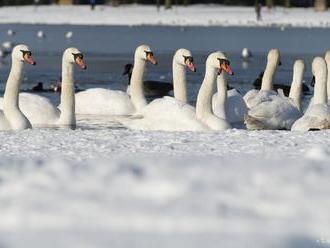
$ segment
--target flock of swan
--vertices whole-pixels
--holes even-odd
[[[143,130],[186,131],[226,130],[239,123],[245,124],[247,129],[254,130],[293,130],[302,131],[330,129],[330,107],[327,100],[330,95],[330,76],[327,71],[330,64],[330,51],[326,53],[325,58],[315,57],[312,63],[312,72],[315,79],[314,95],[305,113],[301,105],[304,65],[304,61],[300,59],[295,61],[293,72],[293,79],[289,96],[285,96],[281,91],[277,92],[273,91],[273,77],[280,62],[280,53],[278,49],[273,49],[269,51],[260,90],[251,90],[243,96],[235,89],[228,90],[226,76],[234,74],[230,66],[230,62],[225,53],[218,51],[212,53],[207,57],[205,75],[197,96],[196,108],[187,103],[187,89],[186,70],[196,71],[192,54],[188,49],[178,49],[173,56],[172,70],[173,74],[173,97],[167,96],[156,99],[148,103],[144,94],[143,85],[143,80],[146,63],[158,64],[149,45],[141,45],[136,48],[134,56],[134,63],[128,92],[99,88],[94,88],[75,93],[74,84],[74,66],[78,65],[81,69],[86,69],[82,53],[76,48],[69,48],[64,51],[62,61],[62,82],[61,101],[58,107],[53,105],[49,99],[40,95],[28,93],[18,93],[22,79],[22,70],[25,63],[35,65],[30,48],[25,45],[16,45],[12,51],[12,63],[3,98],[0,99],[0,130],[20,130],[35,127],[74,127],[76,123],[76,114],[101,115],[112,115],[127,128]],[[218,90],[214,95],[215,85]]]

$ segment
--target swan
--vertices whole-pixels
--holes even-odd
[[[73,32],[71,31],[69,31],[65,33],[65,36],[67,39],[71,39],[73,36]]]
[[[63,127],[75,127],[76,123],[75,114],[74,86],[73,75],[74,64],[79,65],[82,69],[86,69],[84,62],[82,53],[76,48],[69,48],[64,51],[62,59],[62,82],[61,105],[59,109],[53,105],[49,99],[35,94],[27,93],[20,93],[20,107],[22,111],[27,117],[33,126],[40,127],[60,126]]]
[[[315,78],[314,95],[313,102],[306,111],[304,115],[294,123],[291,130],[294,131],[305,131],[326,129],[330,129],[330,106],[326,103],[328,102],[327,95],[327,75],[328,73],[326,61],[321,57],[317,57],[313,59],[312,68],[312,72]]]
[[[143,93],[143,79],[146,62],[149,61],[153,64],[157,64],[157,63],[149,46],[145,45],[142,45],[136,48],[134,59],[134,66],[132,74],[130,90],[130,96],[126,92],[101,88],[94,88],[83,91],[76,94],[76,114],[103,115],[131,115],[148,104]]]
[[[12,52],[12,64],[10,73],[7,81],[4,95],[3,106],[3,110],[0,110],[0,130],[21,130],[31,128],[31,124],[24,114],[21,111],[18,104],[19,100],[19,89],[22,79],[23,75],[23,68],[24,62],[34,65],[36,64],[32,57],[32,54],[28,46],[22,44],[15,46]]]
[[[222,85],[218,83],[218,90],[219,94],[215,93],[212,98],[212,107],[213,111],[216,116],[220,117],[224,116],[224,114],[222,106],[225,106],[225,110],[228,122],[232,124],[236,124],[241,123],[244,121],[244,117],[247,113],[247,107],[242,95],[234,88],[235,89],[226,90],[227,94],[226,105],[223,105],[222,99],[224,98],[220,95],[224,93],[223,92]],[[219,85],[222,88],[220,89],[219,90]]]
[[[196,109],[187,103],[185,84],[181,82],[185,81],[185,67],[189,67],[193,71],[193,65],[189,66],[189,62],[182,55],[173,60],[173,72],[175,67],[180,68],[180,73],[173,73],[173,78],[175,97],[165,97],[161,99],[156,99],[140,111],[139,112],[139,117],[123,121],[122,122],[125,126],[132,129],[151,130],[176,131],[193,131],[216,130],[224,130],[230,128],[230,124],[224,119],[216,117],[212,112],[211,102],[213,87],[217,77],[218,72],[220,71],[219,79],[226,86],[225,72],[231,73],[231,70],[228,64],[228,60],[222,52],[216,52],[209,55],[206,62],[206,71],[204,79],[197,98],[197,105]],[[176,55],[181,54],[177,52]]]
[[[260,130],[265,129],[272,130],[276,130],[281,129],[290,130],[294,122],[302,116],[301,104],[302,88],[302,83],[304,71],[304,62],[301,58],[295,61],[293,71],[293,79],[290,92],[289,97],[285,97],[284,95],[267,93],[269,94],[261,96],[263,97],[262,101],[261,101],[252,108],[249,111],[245,118],[245,122],[247,129],[254,130]],[[260,95],[264,94],[261,91]]]
[[[41,30],[40,29],[37,33],[37,37],[41,39],[42,39],[46,37],[45,33]]]
[[[269,93],[270,95],[274,94],[273,89],[273,77],[278,65],[281,65],[280,58],[280,53],[278,49],[271,49],[268,54],[267,59],[267,65],[262,79],[262,83],[260,91],[255,89],[248,91],[243,97],[246,104],[249,109],[250,109],[257,104]]]
[[[161,97],[165,96],[169,94],[169,92],[173,90],[173,84],[168,82],[149,80],[144,80],[143,83],[143,89],[145,97]],[[130,89],[130,82],[133,68],[133,64],[126,64],[125,67],[124,71],[122,75],[127,75],[128,77],[128,83],[127,92],[129,95]]]
[[[252,54],[251,51],[247,48],[243,48],[241,55],[244,60],[246,60],[250,58],[251,56],[252,58]]]

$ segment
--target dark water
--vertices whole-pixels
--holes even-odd
[[[230,78],[230,84],[244,91],[251,89],[251,83],[265,67],[267,51],[271,48],[279,48],[282,53],[282,65],[276,75],[275,81],[290,84],[292,75],[292,66],[295,59],[304,58],[307,66],[305,80],[309,81],[311,77],[310,64],[313,56],[322,55],[330,46],[330,29],[323,29],[289,28],[282,30],[275,28],[251,28],[191,27],[186,28],[178,27],[161,27],[153,26],[131,27],[83,26],[53,25],[0,25],[0,42],[9,41],[28,44],[33,52],[38,64],[36,67],[26,66],[25,77],[23,88],[28,89],[39,80],[48,85],[57,81],[61,73],[61,54],[65,48],[72,46],[79,48],[85,55],[89,70],[82,72],[77,68],[76,78],[77,84],[80,88],[85,88],[98,86],[125,89],[128,80],[121,75],[124,64],[132,62],[135,47],[142,43],[149,44],[154,51],[159,62],[158,66],[148,66],[146,75],[147,79],[162,79],[166,81],[171,81],[171,62],[174,51],[178,48],[183,47],[192,50],[198,70],[196,74],[188,72],[190,98],[194,99],[203,77],[205,59],[210,52],[218,50],[227,51],[232,67],[235,72],[235,76]],[[6,80],[9,70],[10,59],[6,58],[1,64],[0,73],[0,89],[3,89],[3,84]],[[247,63],[243,63],[240,57],[240,52],[245,47],[250,48],[255,56]],[[47,38],[39,39],[36,35],[38,30],[43,30]],[[15,30],[17,34],[13,37],[8,37],[6,33],[9,28]],[[73,38],[69,41],[65,37],[66,31],[73,31]]]

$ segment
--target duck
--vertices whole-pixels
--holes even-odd
[[[143,89],[145,97],[150,98],[162,97],[165,96],[169,95],[169,92],[173,90],[173,84],[171,83],[160,81],[148,80],[144,80],[143,83]],[[126,64],[124,70],[123,75],[127,75],[128,77],[128,83],[127,92],[129,95],[130,82],[133,68],[133,64]]]
[[[273,89],[277,92],[279,91],[283,91],[284,95],[288,97],[290,93],[291,87],[290,85],[274,83],[273,85]],[[253,83],[254,89],[259,90],[260,90],[263,76],[264,72],[263,70],[255,80]],[[307,96],[310,92],[310,90],[308,86],[304,83],[302,85],[302,89],[304,95],[305,93]]]
[[[327,64],[324,58],[320,57],[314,57],[312,64],[312,73],[315,78],[314,95],[313,100],[308,108],[302,117],[297,120],[293,125],[291,129],[293,131],[299,131],[303,132],[321,130],[326,129],[330,129],[330,107],[328,103],[327,88],[327,81],[328,73]]]
[[[127,127],[132,129],[147,130],[178,131],[201,131],[224,130],[232,128],[225,118],[219,118],[213,114],[211,104],[213,88],[216,81],[219,80],[225,84],[225,72],[230,73],[231,69],[225,61],[229,61],[223,52],[218,51],[210,54],[206,61],[206,70],[204,78],[198,94],[196,108],[187,103],[185,91],[185,84],[180,83],[185,80],[185,74],[183,70],[188,67],[192,70],[192,65],[184,57],[177,53],[173,60],[173,71],[174,97],[170,97],[166,96],[160,99],[154,100],[139,112],[138,115],[124,121],[122,124]],[[179,73],[174,73],[174,67],[180,68]],[[220,74],[217,80],[218,72]],[[227,90],[226,84],[224,89]],[[187,58],[191,57],[187,54]]]
[[[305,65],[303,59],[299,59],[295,61],[293,71],[293,78],[290,92],[289,97],[279,94],[273,94],[266,92],[261,92],[260,95],[263,99],[251,109],[245,117],[245,122],[247,129],[252,130],[290,130],[294,122],[302,116],[301,100],[302,92],[302,83],[304,72]],[[261,95],[265,93],[265,95]]]
[[[19,98],[19,88],[21,84],[23,76],[23,71],[24,63],[35,65],[37,64],[33,59],[31,51],[27,45],[21,44],[16,46],[15,46],[12,52],[12,63],[11,68],[8,79],[6,84],[4,96],[2,102],[2,110],[0,110],[0,130],[22,130],[31,128],[32,126],[30,122],[26,116],[22,112],[19,106],[20,99]]]
[[[267,59],[267,63],[264,75],[263,74],[262,82],[260,90],[253,89],[249,91],[245,94],[243,98],[249,110],[250,109],[254,107],[254,106],[258,104],[270,95],[272,95],[276,94],[273,90],[273,78],[275,73],[278,66],[281,65],[280,57],[280,53],[278,49],[271,49],[268,53]]]
[[[23,113],[31,123],[33,127],[53,127],[74,128],[76,125],[74,92],[74,65],[77,64],[82,69],[86,71],[87,67],[84,62],[84,57],[79,49],[73,47],[65,50],[62,57],[62,83],[61,102],[59,107],[54,106],[48,98],[36,94],[28,93],[20,93],[20,107]]]
[[[144,95],[143,86],[143,79],[146,63],[148,61],[155,65],[158,64],[149,45],[141,45],[136,48],[134,58],[134,64],[131,81],[130,90],[130,95],[123,91],[100,88],[94,88],[82,91],[76,94],[76,114],[87,115],[133,115],[137,111],[141,109],[147,105],[147,101]]]

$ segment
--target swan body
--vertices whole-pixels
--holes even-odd
[[[74,87],[73,74],[73,68],[74,64],[78,64],[82,69],[86,69],[86,66],[83,61],[83,56],[80,51],[76,48],[67,48],[63,54],[62,63],[62,82],[61,105],[59,109],[51,103],[49,99],[35,94],[27,93],[21,93],[20,97],[22,101],[20,103],[20,107],[22,111],[27,117],[33,126],[40,127],[58,126],[65,127],[73,127],[76,125],[75,112]]]
[[[248,113],[245,118],[245,122],[248,129],[257,130],[268,129],[272,130],[283,129],[290,130],[294,122],[302,116],[301,107],[302,83],[303,76],[304,72],[304,60],[297,60],[294,65],[293,74],[293,79],[289,98],[283,95],[279,95],[272,91],[260,91],[258,95],[253,99],[252,103],[254,107],[250,109]]]
[[[249,109],[250,109],[255,106],[255,104],[259,102],[254,100],[254,98],[256,98],[261,91],[269,91],[269,92],[273,90],[273,79],[277,66],[281,64],[280,59],[280,53],[278,49],[271,49],[268,54],[267,59],[267,64],[262,80],[261,88],[260,91],[254,89],[247,92],[245,96],[243,97],[246,104]]]
[[[247,107],[243,97],[242,96],[236,89],[232,89],[227,91],[227,101],[226,108],[227,118],[229,122],[229,123],[233,124],[237,123],[241,123],[244,121],[244,117],[247,113]],[[212,103],[212,108],[215,115],[219,117],[223,115],[220,111],[222,110],[219,106],[218,95],[218,93],[213,94]]]
[[[146,106],[147,102],[143,90],[143,79],[146,61],[149,61],[154,64],[156,64],[150,47],[146,45],[141,45],[135,50],[134,64],[131,81],[130,90],[130,95],[122,91],[116,91],[108,89],[98,88],[89,89],[76,94],[76,114],[82,114],[95,115],[99,114],[106,115],[131,115]]]
[[[327,89],[327,77],[328,73],[326,61],[322,57],[317,57],[313,59],[312,67],[312,71],[315,78],[315,82],[314,97],[312,103],[307,110],[304,115],[293,124],[292,129],[294,131],[306,131],[313,130],[330,129],[330,106],[326,103],[328,103]]]
[[[32,58],[30,50],[26,45],[17,45],[12,52],[12,64],[11,69],[6,85],[3,101],[3,110],[0,110],[0,130],[10,130],[8,129],[17,130],[21,130],[31,128],[31,123],[22,112],[19,107],[19,89],[22,79],[22,74],[24,62],[35,65],[35,63]]]

